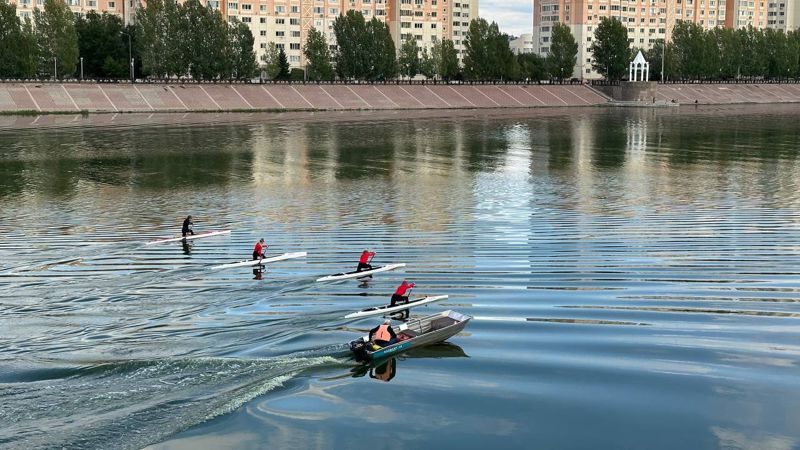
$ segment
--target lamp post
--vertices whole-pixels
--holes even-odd
[[[83,62],[84,58],[82,57],[80,57],[80,81],[82,82],[84,78],[84,69]]]
[[[134,60],[132,57],[132,53],[131,36],[130,31],[122,31],[122,33],[128,36],[129,57],[130,73],[130,80],[133,85],[134,82]]]
[[[54,81],[57,80],[57,57],[54,57]]]

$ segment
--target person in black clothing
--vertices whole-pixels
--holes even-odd
[[[185,237],[189,234],[194,235],[192,228],[191,228],[193,224],[191,215],[190,215],[183,221],[182,232],[182,236]]]
[[[382,324],[370,330],[369,335],[369,340],[381,347],[385,347],[396,343],[398,340],[397,336],[391,326],[391,320],[387,319]]]

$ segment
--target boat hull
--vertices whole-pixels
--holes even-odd
[[[363,278],[375,274],[392,270],[406,266],[405,262],[396,264],[390,264],[369,270],[365,270],[360,272],[356,271],[331,275],[319,278],[316,280],[317,282],[336,281],[357,278]]]

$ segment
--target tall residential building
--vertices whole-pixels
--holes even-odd
[[[768,3],[767,16],[767,27],[788,31],[797,30],[800,26],[800,2],[797,0],[772,0]]]
[[[332,50],[336,45],[332,24],[338,16],[352,10],[361,12],[368,22],[372,17],[387,23],[398,51],[404,39],[416,39],[419,48],[430,48],[436,42],[444,38],[453,40],[460,57],[464,50],[463,39],[471,19],[478,17],[478,0],[201,0],[202,3],[218,10],[230,20],[237,19],[248,25],[255,39],[254,48],[259,64],[263,63],[263,58],[270,42],[283,48],[292,67],[304,67],[306,63],[302,50],[311,27],[323,32]],[[147,0],[65,0],[75,14],[85,14],[92,10],[120,15],[126,24],[134,23],[136,8],[145,6]],[[32,17],[32,12],[35,7],[43,8],[44,0],[10,0],[17,5],[17,14],[21,17]]]
[[[727,0],[728,7],[725,19],[725,27],[737,29],[751,26],[755,28],[766,28],[767,24],[767,12],[768,0]]]
[[[706,29],[725,26],[728,12],[734,1],[752,4],[754,0],[559,0],[533,0],[533,39],[535,52],[545,57],[549,52],[553,26],[558,22],[568,24],[579,45],[578,60],[573,76],[577,78],[599,78],[599,74],[591,68],[592,56],[589,49],[594,39],[594,32],[602,17],[615,17],[626,25],[631,46],[645,50],[650,49],[655,43],[670,39],[672,31],[677,20],[691,21],[700,25]],[[766,0],[756,0],[757,3]]]

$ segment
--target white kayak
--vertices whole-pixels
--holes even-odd
[[[392,306],[387,305],[376,307],[367,308],[357,312],[351,313],[345,316],[346,319],[369,317],[379,315],[385,315],[428,304],[449,298],[447,295],[441,295],[439,296],[429,296],[411,300],[407,303],[403,303]]]
[[[199,233],[192,235],[191,234],[184,237],[175,237],[160,239],[148,242],[144,245],[149,245],[172,242],[185,241],[204,238],[214,236],[231,233],[231,230],[220,230],[218,231],[211,231]]]
[[[400,263],[396,264],[390,264],[383,266],[376,267],[370,270],[356,271],[335,274],[319,278],[315,281],[319,282],[330,281],[335,281],[354,278],[361,278],[369,276],[373,274],[390,271],[398,268],[405,267],[406,263]]]
[[[277,256],[260,259],[246,260],[238,262],[219,265],[210,268],[214,270],[231,268],[254,266],[285,260],[303,257],[307,256],[307,252],[295,252],[293,253],[287,253]]]

